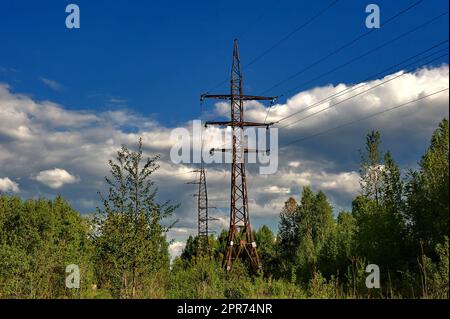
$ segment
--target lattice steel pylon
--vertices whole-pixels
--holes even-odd
[[[198,225],[197,248],[197,255],[210,256],[209,233],[209,221],[214,219],[209,218],[208,210],[215,207],[208,206],[208,199],[206,179],[206,171],[202,162],[200,169],[192,171],[200,174],[198,181],[192,182],[187,183],[190,184],[198,184],[198,193],[194,195],[197,199],[198,215]]]
[[[223,122],[206,122],[205,125],[231,126],[232,130],[232,146],[231,150],[223,149],[212,149],[211,151],[219,150],[223,152],[228,151],[232,151],[231,178],[230,219],[230,226],[228,234],[226,252],[224,258],[223,264],[227,271],[231,269],[234,261],[243,253],[249,258],[251,266],[255,270],[259,270],[261,266],[251,228],[249,215],[245,160],[245,153],[259,150],[250,150],[245,148],[244,133],[244,127],[268,127],[274,123],[263,123],[249,122],[244,120],[244,101],[259,100],[274,101],[277,97],[269,97],[246,95],[243,94],[243,80],[240,63],[237,40],[234,40],[234,45],[231,74],[231,90],[230,94],[203,94],[200,100],[209,99],[214,99],[229,100],[231,108],[231,120]]]

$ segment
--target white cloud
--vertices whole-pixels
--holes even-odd
[[[289,126],[287,130],[294,131],[315,132],[341,124],[353,119],[363,117],[402,103],[405,103],[427,94],[449,87],[448,64],[440,67],[429,69],[425,68],[412,73],[408,73],[382,85],[355,98],[330,108],[331,104],[335,104],[385,81],[404,73],[400,72],[387,76],[382,79],[374,80],[363,84],[356,84],[352,86],[341,84],[334,86],[317,87],[307,91],[301,92],[289,98],[285,104],[279,104],[272,107],[270,121],[277,121],[300,110],[301,113],[287,120],[281,122],[279,126],[283,126],[324,110],[306,121],[301,121],[300,124]],[[409,111],[394,111],[385,116],[376,117],[367,121],[363,125],[379,124],[388,121],[383,127],[387,124],[396,123],[393,127],[407,128],[407,123],[412,120],[425,121],[435,118],[437,113],[442,113],[442,108],[431,108],[431,104],[439,105],[448,99],[448,91],[406,108]],[[350,93],[341,95],[312,108],[307,108],[313,104],[323,100],[330,96],[353,87],[358,87]],[[254,119],[259,119],[264,116],[265,110],[253,113]]]
[[[63,90],[63,85],[62,85],[56,81],[46,78],[42,77],[38,79],[51,89],[58,92]]]
[[[301,164],[300,161],[291,161],[293,162],[289,162],[288,165],[290,167],[296,168],[300,167]]]
[[[31,140],[32,137],[52,129],[61,128],[67,129],[85,127],[94,124],[101,119],[95,114],[90,114],[84,111],[73,111],[67,110],[57,104],[48,101],[38,102],[25,95],[11,93],[10,89],[7,85],[0,84],[0,119],[0,133],[16,139],[25,140]]]
[[[360,178],[359,173],[354,171],[355,172],[344,172],[336,174],[326,174],[322,175],[323,181],[319,181],[319,188],[326,190],[332,190],[341,191],[353,196],[357,194],[360,189],[360,183],[359,185]]]
[[[191,234],[191,229],[184,227],[173,227],[168,231],[176,234],[187,235]]]
[[[20,191],[19,190],[18,184],[7,177],[3,178],[0,178],[0,191],[5,192],[12,192],[16,193]]]
[[[0,175],[21,178],[20,193],[25,197],[54,195],[55,188],[79,210],[90,213],[100,202],[96,191],[106,191],[104,176],[108,174],[107,160],[114,158],[122,143],[134,149],[139,136],[143,136],[144,156],[161,154],[160,168],[154,175],[159,191],[158,197],[160,202],[170,199],[182,205],[176,212],[176,216],[180,221],[169,234],[169,238],[175,238],[178,244],[172,244],[172,251],[180,251],[180,245],[188,235],[196,233],[197,206],[192,194],[197,192],[195,186],[184,184],[196,178],[189,165],[174,165],[169,158],[171,128],[163,126],[152,118],[140,115],[126,109],[99,112],[86,110],[82,111],[69,110],[60,105],[47,101],[38,101],[26,95],[13,93],[9,86],[0,83]],[[284,201],[291,196],[298,197],[304,186],[310,186],[316,191],[322,188],[335,207],[349,206],[352,198],[359,190],[358,166],[359,156],[358,149],[363,147],[365,134],[374,128],[381,131],[383,149],[390,149],[402,165],[417,162],[427,146],[432,132],[443,117],[448,117],[448,92],[386,114],[280,150],[278,171],[275,175],[264,176],[257,174],[257,165],[248,165],[248,194],[252,222],[263,220],[277,224],[277,218]],[[280,129],[280,145],[293,139],[301,138],[405,102],[448,86],[448,65],[429,69],[424,69],[401,77],[366,94],[343,103],[286,129]],[[218,211],[211,210],[210,215],[220,220],[211,223],[211,230],[219,231],[228,227],[230,177],[229,164],[207,166],[208,194],[211,206],[218,206]],[[275,121],[326,97],[347,88],[347,83],[317,87],[294,95],[283,104],[275,105],[271,111],[269,121]],[[264,121],[268,109],[260,103],[247,103],[246,120]],[[220,113],[229,116],[229,105],[223,103],[216,106],[217,113],[208,115],[215,118]],[[223,146],[213,138],[205,142],[205,148]],[[295,119],[310,115],[328,104],[304,112]],[[369,82],[369,86],[380,82],[378,80]],[[125,128],[133,127],[133,134]],[[42,187],[41,182],[51,188]],[[61,187],[71,183],[71,187]],[[75,183],[81,179],[83,183]]]
[[[55,168],[54,169],[42,171],[35,177],[36,180],[46,185],[51,188],[56,189],[60,188],[66,184],[72,184],[80,181],[78,178],[72,175],[63,169]]]
[[[170,255],[172,260],[176,257],[180,255],[181,255],[182,251],[183,250],[185,246],[185,242],[179,241],[175,241],[169,245],[169,253]]]
[[[270,186],[268,186],[264,188],[264,192],[275,194],[289,194],[290,192],[290,188],[285,187],[281,187],[274,185]]]

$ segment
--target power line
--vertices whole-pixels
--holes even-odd
[[[448,11],[444,12],[444,13],[440,14],[412,29],[380,45],[375,48],[368,51],[336,67],[331,70],[324,73],[312,79],[302,83],[301,85],[284,92],[284,93],[279,96],[280,97],[284,96],[293,91],[298,90],[302,87],[323,77],[351,64],[364,57],[371,54],[380,49],[387,46],[392,43],[410,34],[415,32],[419,29],[424,27],[442,17],[443,16],[448,14]],[[270,112],[273,105],[271,105],[267,110],[264,123],[266,123],[268,117]]]
[[[299,90],[299,88],[303,86],[319,79],[338,70],[355,62],[385,47],[406,36],[411,34],[435,21],[440,18],[448,14],[448,11],[438,15],[414,28],[374,48],[352,59],[336,67],[331,70],[320,75],[306,82],[302,83],[302,84],[284,92],[280,97],[285,95],[295,90]]]
[[[283,37],[268,48],[248,63],[243,66],[241,70],[244,70],[248,67],[254,64],[273,50],[291,37],[296,33],[304,28],[310,24],[315,20],[321,16],[338,2],[340,0],[334,0],[327,6],[320,11],[315,15],[302,24],[298,26]],[[228,82],[229,79],[225,79],[207,91],[210,92]]]
[[[430,48],[404,60],[401,62],[387,68],[380,72],[378,72],[362,80],[360,84],[355,86],[350,87],[333,94],[303,109],[293,113],[277,121],[277,123],[281,122],[290,118],[296,115],[304,112],[312,108],[322,104],[328,100],[332,98],[341,96],[346,94],[359,88],[367,85],[367,83],[363,83],[375,78],[383,74],[385,74],[394,68],[399,66],[410,60],[427,52],[444,43],[448,42],[448,39]],[[408,67],[424,59],[426,59],[440,52],[448,49],[448,47],[438,50],[431,54],[403,66],[402,68]]]
[[[297,72],[280,81],[271,87],[265,90],[262,94],[264,94],[272,90],[289,81],[308,70],[317,65],[321,63],[330,57],[336,54],[355,43],[365,37],[372,33],[376,29],[370,29],[370,30],[358,36],[352,40],[335,50],[334,50],[325,56],[314,62]],[[393,21],[400,16],[404,14],[424,1],[425,0],[418,0],[385,21],[383,23],[384,26],[389,23]]]
[[[369,76],[361,81],[362,82],[368,81],[388,72],[391,72],[391,70],[400,66],[403,65],[401,68],[409,67],[420,61],[428,58],[440,52],[448,49],[448,47],[439,50],[427,56],[421,58],[408,64],[402,65],[406,62],[411,60],[440,46],[445,43],[448,43],[448,40],[444,40],[419,53],[412,56],[383,70]],[[312,108],[320,105],[331,99],[339,96],[344,95],[359,88],[367,85],[367,83],[363,83],[356,86],[350,87],[333,94],[300,110],[280,119],[275,123],[279,123],[288,119],[296,115],[304,112]]]
[[[243,67],[244,69],[252,65],[269,53],[274,49],[280,45],[291,37],[296,33],[301,30],[307,26],[322,15],[337,3],[340,0],[333,0],[328,6],[324,8],[304,23],[297,27],[267,49],[255,58],[248,63]]]
[[[368,85],[368,83],[361,83],[358,85],[347,88],[327,97],[327,98],[321,100],[311,105],[310,105],[303,109],[293,113],[286,117],[281,119],[276,123],[278,123],[301,113],[303,113],[308,110],[312,108],[320,105],[333,98],[342,96],[364,86]],[[364,82],[369,80],[372,78],[374,78],[379,75],[385,73],[389,70],[393,68],[394,67],[389,67],[389,68],[363,80],[361,81]],[[439,53],[448,49],[448,47],[445,48],[437,51],[423,58],[419,59],[420,62],[420,60],[428,58],[436,54],[437,53]],[[413,62],[401,67],[404,68],[414,64],[418,62],[418,61]],[[394,65],[397,66],[402,64],[406,61],[402,61],[404,62]]]
[[[309,115],[305,117],[288,124],[281,127],[279,128],[285,128],[302,121],[312,117],[329,109],[343,103],[356,97],[367,93],[368,92],[387,83],[397,79],[407,74],[409,74],[405,72],[398,75],[392,78],[390,78],[375,85],[367,89],[349,97],[345,99],[330,105],[327,107]],[[422,64],[419,67],[426,65],[435,61],[447,55],[448,54],[446,54],[436,57],[432,60]]]
[[[389,112],[394,110],[411,104],[418,101],[425,99],[443,92],[449,90],[448,86],[447,88],[426,95],[410,101],[384,110],[353,121],[340,125],[318,133],[307,136],[303,138],[294,140],[283,145],[279,148],[283,148],[293,144],[296,143],[315,137],[322,135],[334,130],[360,122],[379,115]]]

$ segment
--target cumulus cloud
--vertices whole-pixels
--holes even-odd
[[[169,199],[181,204],[174,217],[180,220],[168,235],[176,241],[171,245],[172,257],[179,252],[186,237],[196,233],[197,213],[196,202],[192,195],[197,192],[196,187],[185,183],[196,178],[191,165],[170,162],[170,149],[173,143],[170,139],[171,128],[162,125],[150,117],[143,116],[128,109],[116,109],[100,112],[85,110],[70,110],[50,101],[38,101],[26,95],[14,93],[9,86],[0,83],[0,176],[14,176],[21,179],[20,192],[25,197],[39,196],[53,197],[56,191],[66,198],[78,209],[85,213],[92,212],[100,202],[96,191],[106,191],[104,178],[108,173],[107,160],[114,158],[122,143],[135,148],[139,136],[143,138],[145,156],[161,154],[161,168],[153,175],[159,190],[158,197],[161,202]],[[448,117],[448,91],[408,106],[323,135],[284,147],[284,143],[334,127],[433,92],[448,86],[448,64],[440,67],[422,69],[405,75],[356,98],[329,109],[289,127],[280,130],[279,171],[271,176],[258,175],[258,165],[247,165],[249,205],[253,226],[267,223],[275,229],[278,222],[277,218],[284,201],[292,196],[298,199],[304,186],[324,191],[336,210],[347,207],[359,190],[358,166],[360,158],[358,149],[363,148],[365,136],[372,129],[380,130],[382,135],[382,149],[391,149],[394,157],[402,167],[415,164],[426,149],[432,132],[443,117]],[[218,207],[209,214],[219,220],[211,222],[210,228],[218,232],[228,226],[230,177],[228,164],[207,165],[208,193],[211,205]],[[271,110],[270,121],[276,121],[294,112],[303,110],[312,104],[353,85],[339,84],[318,87],[293,95],[285,103],[276,105]],[[268,108],[258,102],[247,103],[246,120],[264,121]],[[343,96],[312,109],[303,112],[286,123],[308,116],[347,97]],[[211,116],[228,116],[229,105],[220,102]],[[205,141],[205,148],[222,147],[222,142],[212,138]],[[369,86],[380,84],[381,79],[364,83]],[[2,178],[0,184],[4,186],[7,179]],[[184,123],[185,127],[190,131],[190,123]]]
[[[19,192],[19,188],[18,184],[7,177],[3,178],[0,178],[0,191],[5,192],[12,192],[16,193]]]
[[[449,87],[448,72],[448,64],[441,67],[431,69],[425,68],[412,73],[399,72],[377,80],[353,85],[340,84],[335,86],[318,87],[295,95],[288,99],[286,103],[274,106],[271,115],[271,121],[282,121],[278,126],[285,127],[283,131],[292,132],[299,132],[311,134],[319,132],[325,128],[331,128],[344,123],[367,116],[400,104],[404,103]],[[448,91],[400,109],[368,120],[361,124],[365,127],[377,127],[384,132],[411,131],[416,128],[410,127],[409,122],[418,125],[435,125],[434,119],[443,114],[443,107],[448,98]],[[308,107],[347,89],[352,89],[351,93],[339,95],[320,104],[315,107]],[[283,118],[296,112],[301,112],[287,120]],[[352,100],[343,101],[356,94],[361,94]],[[261,117],[261,114],[253,112],[253,117]],[[380,85],[384,81],[396,78],[390,82]],[[376,88],[364,93],[367,89],[372,87]],[[344,135],[345,139],[351,135]],[[331,141],[337,141],[333,137]],[[348,139],[344,140],[348,144]]]
[[[79,180],[78,178],[72,175],[64,169],[55,168],[53,169],[47,170],[39,172],[35,178],[38,181],[44,184],[53,189],[57,189],[61,187],[66,184],[72,184],[78,182]]]
[[[291,161],[293,162],[289,162],[288,165],[290,167],[296,168],[300,167],[301,164],[300,161]]]
[[[185,246],[185,243],[180,241],[175,241],[169,245],[169,253],[172,260],[177,256],[179,256],[182,252]]]

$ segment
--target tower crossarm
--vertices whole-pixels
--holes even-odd
[[[245,148],[244,151],[244,153],[263,153],[268,154],[269,152],[269,150],[265,149],[266,150],[255,149],[251,149]],[[232,149],[218,148],[211,148],[210,150],[210,154],[212,154],[217,151],[222,152],[230,152],[234,151]]]
[[[209,121],[205,122],[205,128],[209,125],[223,126],[240,127],[264,127],[268,128],[270,126],[274,125],[274,123],[262,123],[246,121]]]
[[[274,102],[278,98],[277,96],[273,97],[260,96],[250,95],[244,95],[224,94],[203,94],[200,96],[200,100],[202,101],[206,99],[232,100],[233,99],[245,101],[269,101]]]

